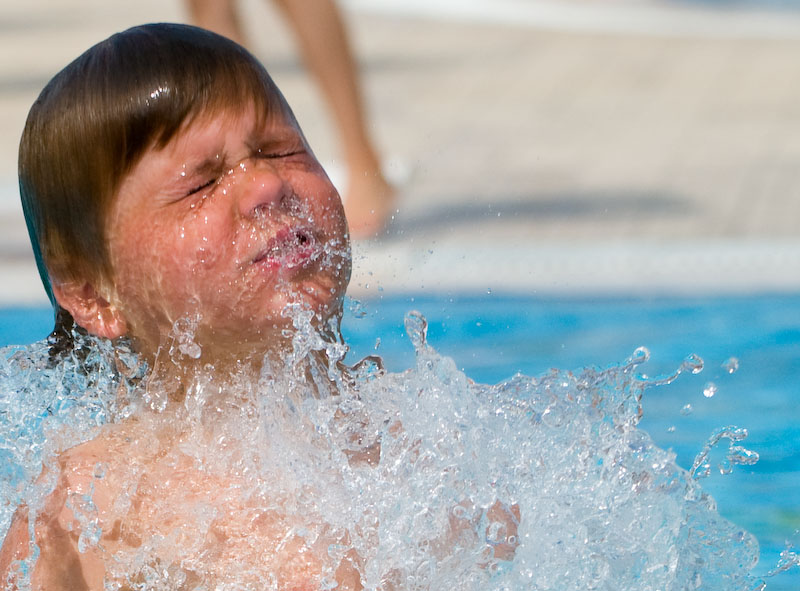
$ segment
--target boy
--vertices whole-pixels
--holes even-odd
[[[57,333],[66,339],[71,323],[93,336],[128,342],[149,370],[138,393],[139,408],[55,452],[40,477],[44,500],[18,509],[0,553],[0,582],[9,589],[361,589],[366,561],[377,545],[378,519],[347,496],[376,490],[375,502],[393,503],[369,477],[379,458],[381,428],[396,436],[401,465],[416,458],[418,441],[402,439],[403,427],[395,417],[359,415],[359,397],[339,363],[343,354],[338,325],[351,266],[347,228],[339,196],[311,152],[290,109],[262,66],[240,46],[215,34],[193,27],[160,24],[131,28],[91,48],[50,81],[31,110],[20,146],[20,191],[42,279],[58,312]],[[460,548],[481,553],[478,521],[493,532],[491,554],[502,561],[513,557],[519,511],[496,502],[485,512],[462,498],[453,499],[451,515],[418,547],[425,560],[446,558]],[[313,411],[323,414],[313,425],[291,405],[309,395],[322,400]],[[377,573],[381,589],[405,587],[400,569],[389,567]],[[349,489],[341,484],[360,469],[367,477]],[[483,553],[472,563],[487,566],[492,561]]]
[[[31,110],[21,143],[19,171],[22,200],[41,275],[62,323],[71,321],[91,335],[112,339],[126,337],[151,370],[146,391],[167,390],[173,400],[180,400],[202,375],[258,377],[265,359],[279,359],[291,346],[289,307],[305,311],[318,332],[334,341],[350,269],[347,228],[339,196],[309,148],[293,114],[263,67],[244,49],[218,35],[193,27],[159,24],[133,28],[95,45],[49,82]],[[38,553],[29,576],[33,589],[104,589],[104,580],[114,588],[223,588],[235,562],[251,563],[253,573],[237,573],[238,581],[284,589],[319,588],[324,571],[344,589],[361,587],[352,554],[324,566],[312,543],[292,533],[295,527],[273,502],[273,510],[254,509],[246,500],[225,497],[240,474],[204,472],[175,449],[183,434],[166,401],[161,422],[142,419],[111,425],[94,439],[59,455],[54,481],[54,490],[30,525],[26,508],[19,509],[0,553],[0,578],[3,588],[23,588],[31,525]],[[153,561],[135,567],[135,550],[148,546],[170,566],[169,542],[153,548],[152,540],[167,539],[178,530],[195,550],[195,564],[161,575]],[[186,508],[211,507],[218,518],[202,531],[180,520]],[[191,335],[181,334],[183,349],[178,364],[170,349],[177,321],[190,318]],[[87,542],[86,514],[101,537]],[[119,494],[134,475],[137,490]],[[338,541],[321,535],[316,543]],[[259,539],[256,552],[248,540]]]

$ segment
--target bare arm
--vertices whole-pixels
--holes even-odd
[[[25,559],[29,553],[29,544],[27,510],[21,508],[16,511],[13,517],[11,525],[0,550],[0,582],[5,585],[14,570],[14,566],[17,561]]]
[[[35,590],[58,591],[102,591],[104,570],[102,562],[96,552],[91,549],[83,554],[79,552],[77,544],[80,528],[66,529],[66,524],[74,522],[74,515],[66,505],[67,493],[76,483],[62,477],[55,491],[48,497],[44,509],[36,518],[35,541],[39,549],[39,555],[31,573],[31,588]],[[17,590],[18,563],[31,555],[31,543],[29,532],[29,512],[27,507],[22,506],[17,509],[0,551],[0,589]],[[77,475],[77,481],[87,480]],[[78,482],[79,487],[86,483]]]
[[[41,551],[33,572],[32,581],[32,589],[51,591],[89,591],[80,557],[66,532],[51,522],[44,525],[43,535],[37,535],[37,542]],[[11,581],[11,591],[17,588],[17,562],[28,557],[30,553],[27,510],[21,507],[15,515],[0,552],[0,580],[4,585]]]

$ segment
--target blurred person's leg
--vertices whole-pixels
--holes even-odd
[[[192,21],[195,25],[218,33],[244,46],[245,42],[238,16],[236,4],[236,0],[187,0],[186,4]]]
[[[344,198],[344,204],[352,235],[357,238],[371,236],[382,229],[391,212],[394,194],[381,169],[380,159],[374,146],[367,126],[357,69],[352,54],[342,17],[334,0],[275,0],[283,11],[295,32],[306,63],[318,81],[332,112],[337,125],[348,168],[348,183]]]

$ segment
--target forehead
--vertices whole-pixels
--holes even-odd
[[[260,102],[251,102],[242,106],[232,106],[210,107],[190,115],[181,125],[175,134],[166,142],[156,143],[153,147],[158,152],[166,148],[174,148],[193,144],[201,136],[206,137],[223,136],[229,133],[244,131],[254,136],[252,140],[265,141],[299,135],[305,141],[300,128],[291,110],[281,96],[278,100],[270,101],[269,108],[264,108]]]

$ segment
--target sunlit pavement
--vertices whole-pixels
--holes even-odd
[[[402,169],[397,213],[382,237],[356,245],[353,293],[510,290],[531,293],[736,292],[783,291],[800,289],[800,166],[800,13],[719,11],[633,0],[609,3],[520,0],[350,0],[345,3],[376,136],[389,164]],[[19,210],[15,174],[17,144],[27,110],[46,80],[88,46],[115,31],[141,22],[184,20],[182,5],[176,1],[37,0],[0,6],[0,303],[44,303]],[[243,1],[252,46],[286,94],[322,162],[339,163],[335,134],[318,93],[301,68],[289,33],[266,2]]]

